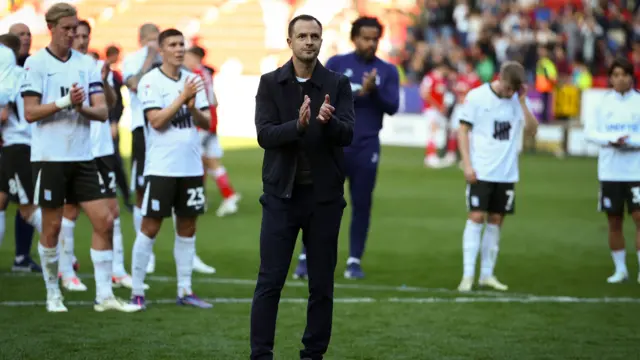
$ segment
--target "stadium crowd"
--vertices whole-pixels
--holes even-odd
[[[536,85],[537,91],[544,90],[545,84],[539,80],[540,73],[546,73],[560,84],[572,84],[581,89],[597,86],[606,86],[606,70],[616,56],[629,57],[635,67],[636,79],[640,79],[640,3],[632,0],[592,1],[574,0],[566,1],[494,0],[426,0],[417,2],[420,6],[412,25],[408,29],[406,45],[400,52],[403,84],[418,84],[438,60],[445,58],[457,69],[463,68],[468,62],[484,82],[491,80],[503,62],[513,60],[523,63],[527,71],[528,82]]]

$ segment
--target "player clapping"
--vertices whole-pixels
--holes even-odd
[[[96,287],[95,311],[114,310],[132,312],[140,310],[140,306],[129,304],[114,297],[111,280],[113,254],[112,247],[113,219],[99,183],[98,170],[91,151],[90,120],[107,121],[108,113],[101,78],[93,59],[71,49],[78,22],[76,8],[64,2],[53,5],[47,12],[45,18],[51,34],[50,44],[27,59],[25,64],[26,78],[21,90],[25,108],[25,119],[32,124],[32,143],[31,160],[33,167],[35,205],[41,205],[43,230],[38,249],[43,266],[43,274],[47,291],[46,309],[51,312],[66,312],[58,282],[58,239],[63,207],[66,201],[79,204],[87,215],[93,227],[91,258],[93,262]]]
[[[162,65],[143,76],[137,88],[147,122],[147,145],[144,192],[142,204],[142,222],[133,249],[133,279],[132,304],[145,305],[144,287],[143,283],[155,240],[164,219],[175,214],[176,235],[174,249],[178,283],[178,304],[206,308],[213,306],[194,296],[191,285],[195,247],[196,220],[204,211],[206,199],[203,184],[203,168],[199,138],[196,126],[207,129],[210,119],[209,107],[199,76],[182,69],[185,51],[183,34],[177,30],[169,28],[160,34],[158,40],[162,57]]]

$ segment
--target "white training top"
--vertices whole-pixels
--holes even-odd
[[[470,91],[465,98],[465,102],[461,110],[460,121],[468,123],[472,125],[470,140],[470,154],[472,166],[475,171],[478,180],[490,182],[514,183],[519,181],[518,157],[518,143],[524,124],[524,114],[517,94],[507,99],[499,97],[487,83]]]
[[[137,74],[142,70],[145,61],[148,53],[148,47],[145,46],[125,57],[123,61],[123,79],[125,83],[128,79]],[[130,102],[129,100],[131,115],[131,129],[132,131],[140,127],[143,127],[145,123],[142,105],[137,93],[130,91],[129,94]]]
[[[84,105],[89,107],[91,95],[104,92],[100,74],[92,57],[84,55],[74,50],[70,50],[70,57],[64,62],[49,51],[47,47],[31,55],[25,62],[26,78],[21,90],[23,97],[34,95],[40,96],[42,104],[53,103],[58,99],[68,94],[73,83],[85,89],[86,97]],[[32,127],[32,138],[31,161],[61,162],[76,161],[87,161],[93,159],[90,135],[90,119],[87,119],[71,107],[69,107],[36,122]]]
[[[586,140],[601,146],[598,158],[598,180],[603,181],[640,181],[640,95],[636,90],[631,90],[623,95],[614,91],[607,92],[597,108],[593,123],[585,124]],[[622,136],[629,136],[626,142],[628,146],[620,149],[612,147],[608,143],[615,142]]]
[[[204,172],[201,156],[201,146],[198,133],[193,121],[192,116],[184,104],[164,129],[156,130],[147,124],[146,137],[147,146],[144,176],[151,175],[173,177],[181,177],[202,176]],[[198,76],[181,68],[179,80],[174,80],[163,73],[160,68],[155,68],[143,76],[139,84],[138,93],[145,113],[149,110],[166,108],[177,98],[184,88],[185,80]],[[199,109],[208,109],[208,104],[205,92],[200,90],[195,97],[195,106]]]
[[[31,145],[31,125],[25,120],[24,113],[24,103],[20,91],[20,87],[26,75],[26,71],[23,69],[18,67],[18,71],[21,75],[21,81],[17,84],[14,95],[10,101],[11,104],[8,119],[2,128],[3,147],[20,144],[27,145]]]
[[[99,121],[91,121],[90,127],[92,148],[92,155],[96,158],[111,155],[115,153],[113,139],[111,135],[111,128],[109,120],[103,122]],[[112,87],[114,86],[113,73],[109,72],[107,79],[107,83]],[[100,75],[105,61],[99,60],[95,63]]]

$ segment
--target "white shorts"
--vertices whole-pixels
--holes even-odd
[[[433,108],[427,108],[423,113],[426,119],[429,123],[430,124],[436,124],[444,127],[447,123],[447,118],[439,111]]]
[[[202,156],[206,158],[220,159],[223,155],[223,150],[219,142],[217,135],[205,130],[199,130],[200,140],[201,142]]]

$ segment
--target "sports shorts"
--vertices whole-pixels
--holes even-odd
[[[2,155],[0,158],[0,190],[8,195],[10,201],[23,205],[33,204],[34,192],[32,174],[32,168],[30,160],[30,156],[31,146],[22,144],[16,144],[7,146],[2,148]]]
[[[143,127],[138,127],[132,131],[132,146],[131,161],[132,161],[130,191],[143,190],[145,182],[144,175],[144,170],[146,151],[146,147],[144,129]]]
[[[628,213],[632,213],[636,211],[640,211],[640,182],[628,182],[602,181],[600,184],[598,210],[613,215],[622,215],[626,204]]]
[[[198,130],[201,142],[202,156],[206,158],[220,159],[223,155],[223,150],[220,145],[218,135],[205,130]]]
[[[141,208],[143,216],[148,217],[161,218],[172,217],[173,213],[179,217],[196,217],[204,213],[206,204],[206,198],[204,187],[203,176],[187,177],[169,177],[163,176],[149,175],[145,177],[144,194]]]
[[[96,164],[100,178],[100,183],[102,187],[104,196],[106,198],[116,198],[117,194],[117,189],[115,171],[116,166],[117,162],[116,155],[109,155],[95,158]]]
[[[32,175],[34,187],[34,204],[46,208],[61,208],[65,203],[74,204],[96,200],[104,198],[103,188],[100,183],[100,177],[95,160],[88,161],[66,162],[32,162]]]
[[[467,184],[466,191],[466,197],[467,209],[469,212],[474,211],[479,211],[494,214],[514,214],[515,210],[515,183],[506,183],[479,181],[473,184]]]

